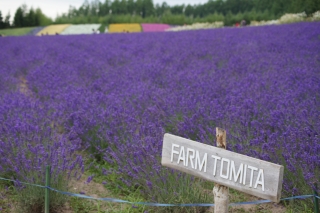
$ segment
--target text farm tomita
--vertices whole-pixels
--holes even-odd
[[[249,194],[279,202],[281,190],[283,174],[283,166],[264,161],[246,156],[226,150],[193,141],[169,134],[165,134],[163,143],[162,158],[162,165],[169,167],[197,176],[235,189]]]
[[[251,188],[253,186],[256,190],[258,185],[261,185],[261,190],[264,191],[264,174],[263,169],[259,168],[249,165],[241,163],[237,169],[234,161],[227,158],[222,158],[215,155],[211,155],[211,159],[208,159],[208,153],[201,153],[197,150],[190,148],[185,148],[184,146],[180,146],[176,144],[172,143],[171,158],[171,163],[173,163],[174,155],[178,155],[178,159],[176,162],[177,164],[181,163],[187,167],[190,163],[190,167],[193,169],[205,172],[207,172],[208,161],[213,160],[213,166],[212,175],[214,176],[218,175],[224,179],[229,180],[240,183]],[[246,184],[246,176],[249,170],[250,179],[249,184]],[[253,178],[256,171],[259,174],[254,176],[258,177],[254,180]],[[176,151],[175,148],[179,148],[179,151]],[[217,171],[217,167],[221,168]]]

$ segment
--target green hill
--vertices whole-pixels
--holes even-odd
[[[0,31],[0,34],[7,36],[18,36],[25,35],[31,31],[31,30],[35,28],[33,27],[26,27],[24,28],[5,29],[1,29]]]

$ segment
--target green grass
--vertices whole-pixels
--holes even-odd
[[[85,199],[74,197],[69,197],[67,204],[68,208],[68,212],[83,213],[135,213],[147,211],[156,213],[161,212],[165,212],[163,207],[149,207],[141,205],[135,205],[124,203],[116,203],[104,201],[100,201]],[[0,212],[8,213],[18,211],[14,207],[17,203],[17,196],[18,192],[11,186],[6,190],[7,186],[6,182],[0,182]],[[295,200],[288,202],[281,202],[280,205],[284,206],[283,211],[278,211],[285,213],[301,213],[299,212],[310,213],[314,212],[306,205],[305,200],[299,201]],[[236,208],[230,207],[228,212],[237,213],[271,213],[275,210],[280,210],[269,208],[273,205],[259,204],[261,205],[254,205],[249,209],[244,206],[240,206]],[[238,191],[231,189],[229,190],[230,197],[230,203],[237,202],[251,201],[256,200],[256,198]],[[128,195],[124,195],[119,192],[119,194],[115,194],[111,193],[108,197],[113,197],[119,199],[127,200],[133,202],[146,202],[140,195],[138,191],[135,191]],[[205,182],[200,186],[209,191],[210,191],[209,195],[214,196],[211,193],[214,184],[211,182]],[[93,181],[101,182],[101,177],[94,177]],[[90,175],[85,173],[85,176]],[[208,211],[201,211],[206,213]],[[182,209],[180,212],[184,212]]]
[[[31,30],[35,28],[36,27],[26,27],[24,28],[5,29],[1,29],[0,31],[0,35],[1,34],[5,36],[19,36],[24,35],[31,31]]]
[[[0,181],[0,212],[3,213],[8,213],[12,212],[12,206],[14,206],[14,202],[11,200],[13,200],[15,196],[15,192],[12,182],[2,181]]]

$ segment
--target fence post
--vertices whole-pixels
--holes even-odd
[[[314,192],[314,209],[315,207],[314,211],[315,213],[319,213],[319,209],[318,198],[315,196],[318,196],[317,189],[317,183],[315,183],[314,187],[315,185]]]
[[[45,213],[49,213],[49,193],[51,191],[47,188],[45,188]],[[46,187],[49,187],[50,185],[50,176],[51,166],[46,166]]]
[[[215,213],[226,213],[228,212],[229,198],[229,188],[225,186],[215,183],[213,190],[214,198],[215,205],[214,210]],[[224,149],[226,149],[226,130],[222,129],[223,128],[216,127],[217,147]]]

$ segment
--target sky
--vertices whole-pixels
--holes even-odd
[[[0,10],[4,18],[10,11],[11,16],[11,20],[12,20],[14,15],[17,8],[23,4],[27,4],[28,8],[34,7],[32,8],[40,8],[44,14],[51,18],[55,19],[58,13],[60,15],[67,12],[69,8],[69,5],[76,6],[74,7],[78,8],[82,5],[85,0],[0,0]],[[208,1],[206,0],[166,0],[167,4],[171,6],[175,5],[188,4],[194,5],[197,4],[202,4]],[[155,4],[159,3],[161,5],[164,0],[153,0],[154,5]],[[104,2],[104,0],[99,1]],[[88,1],[91,2],[91,0]]]

